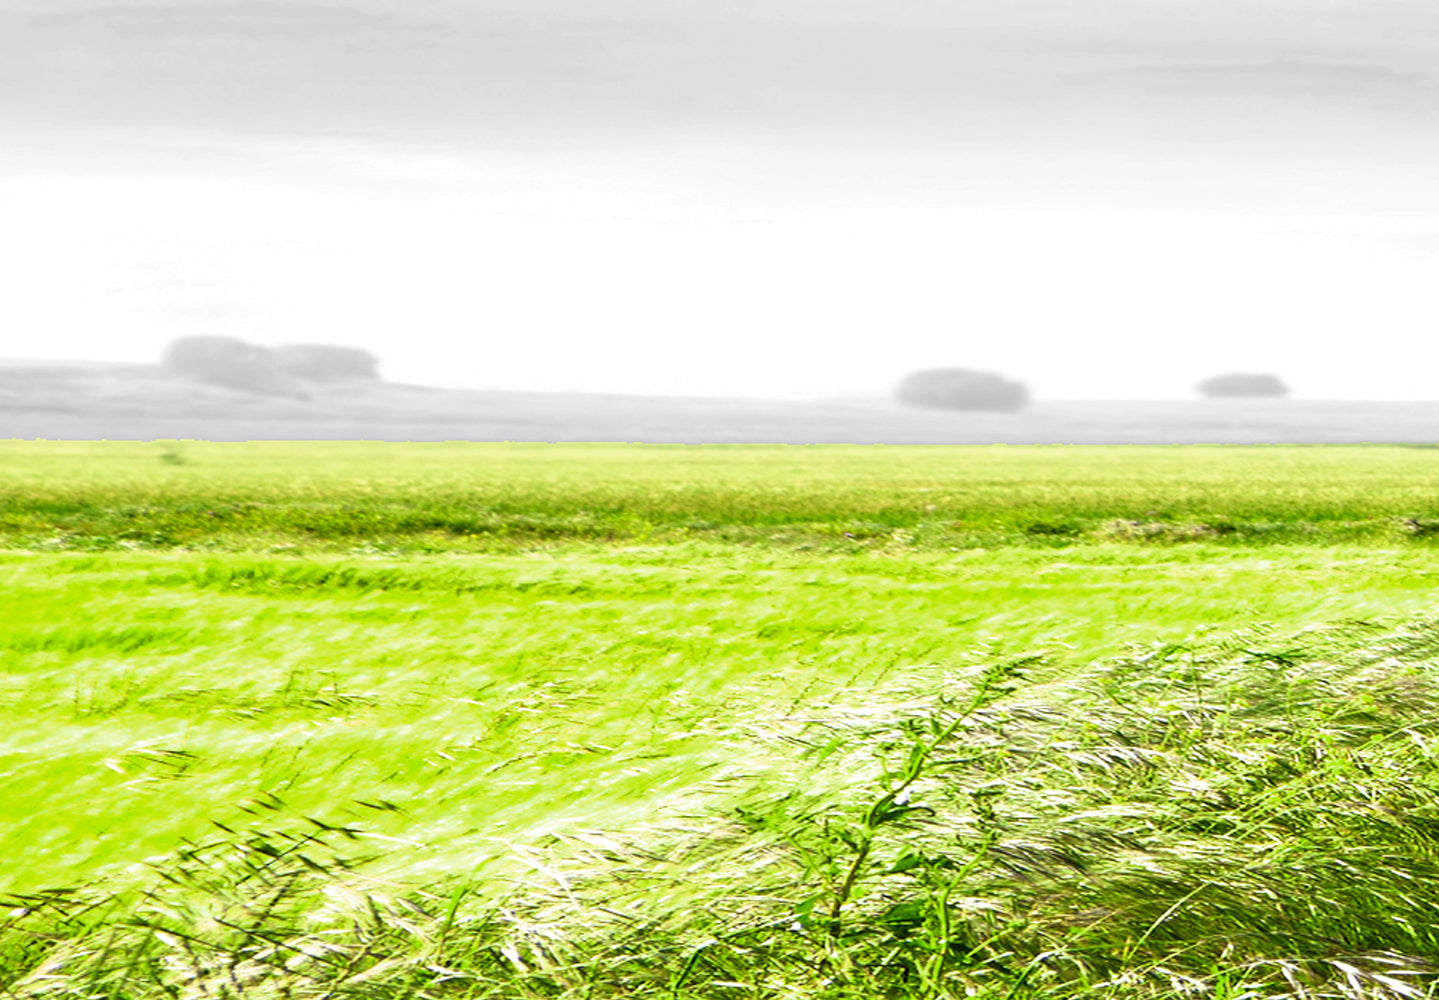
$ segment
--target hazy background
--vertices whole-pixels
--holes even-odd
[[[1002,370],[1048,398],[1170,398],[1190,395],[1197,378],[1229,369],[1275,371],[1307,398],[1439,399],[1439,5],[1421,0],[354,0],[268,3],[0,0],[0,356],[153,361],[173,337],[218,332],[265,344],[318,340],[374,350],[388,379],[445,386],[799,397],[883,392],[914,367],[953,364]]]

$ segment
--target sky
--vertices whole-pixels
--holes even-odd
[[[887,394],[907,371],[943,365],[988,369],[1028,383],[1037,399],[1184,399],[1199,379],[1224,371],[1276,372],[1303,398],[1439,399],[1439,7],[1430,0],[348,0],[266,3],[208,0],[0,0],[0,356],[154,362],[176,337],[217,333],[265,344],[325,342],[371,349],[391,381],[473,388],[808,398]]]

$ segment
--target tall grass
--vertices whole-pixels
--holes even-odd
[[[515,852],[529,875],[461,878],[419,887],[376,880],[364,856],[384,850],[356,827],[290,816],[276,799],[255,804],[248,824],[227,823],[155,864],[152,880],[125,893],[91,889],[10,898],[0,929],[0,987],[12,996],[563,997],[1227,998],[1432,996],[1439,959],[1439,696],[1434,666],[1439,624],[1420,618],[1394,628],[1357,622],[1287,633],[1264,629],[1189,645],[1164,644],[1095,663],[1084,673],[1045,679],[1042,661],[993,661],[951,677],[940,694],[881,705],[843,704],[807,718],[772,719],[732,748],[791,746],[791,789],[763,788],[729,812],[675,813],[629,830],[580,832]]]
[[[1432,618],[1439,451],[1395,448],[969,449],[126,444],[10,442],[0,458],[0,996],[115,998],[847,998],[1373,998],[1439,996],[1439,624]]]
[[[1055,552],[1023,548],[947,554],[905,551],[835,556],[689,543],[675,546],[412,558],[165,553],[15,554],[0,557],[6,613],[0,616],[0,856],[24,857],[24,864],[0,868],[0,891],[72,885],[164,853],[179,837],[199,838],[217,805],[275,791],[297,810],[401,839],[385,853],[388,870],[441,873],[466,868],[503,844],[585,827],[621,827],[724,775],[762,775],[782,764],[784,753],[732,755],[725,741],[733,728],[823,702],[839,690],[884,701],[896,685],[923,690],[975,658],[1045,653],[1045,670],[1063,676],[1126,645],[1252,623],[1402,615],[1431,608],[1435,568],[1423,550],[1092,546]],[[160,750],[191,754],[182,773],[155,763]],[[406,812],[378,814],[363,804],[384,800]]]

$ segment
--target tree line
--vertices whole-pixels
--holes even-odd
[[[227,336],[188,336],[173,341],[164,351],[163,366],[173,373],[192,380],[258,394],[306,398],[313,384],[378,381],[379,358],[364,349],[335,345],[308,343],[265,347]],[[918,370],[904,377],[894,392],[903,405],[936,409],[1016,412],[1031,401],[1027,385],[994,372],[955,367]],[[1202,396],[1218,398],[1284,397],[1290,390],[1276,374],[1230,372],[1206,378],[1194,387]]]
[[[895,391],[898,400],[908,406],[938,409],[984,411],[1016,411],[1028,405],[1030,398],[1028,387],[1023,383],[993,372],[954,367],[926,369],[912,372],[900,382]],[[1211,398],[1242,398],[1283,397],[1289,394],[1289,387],[1275,374],[1231,372],[1205,378],[1194,387],[1200,395]]]

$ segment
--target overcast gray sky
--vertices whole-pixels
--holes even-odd
[[[1221,370],[1276,370],[1305,397],[1439,398],[1439,5],[1422,0],[336,0],[308,3],[0,0],[0,355],[153,360],[174,336],[218,332],[265,343],[320,341],[369,347],[393,380],[477,387],[798,396],[886,392],[905,371],[934,364],[994,368],[1053,398],[1186,396],[1196,379]]]

